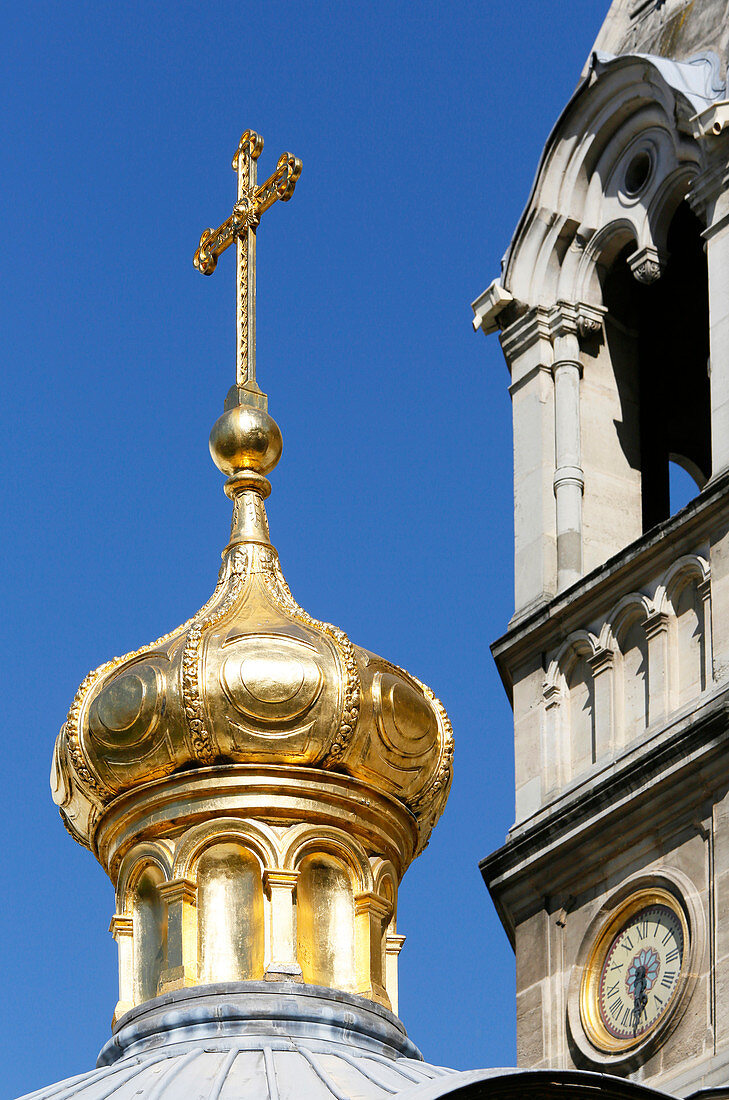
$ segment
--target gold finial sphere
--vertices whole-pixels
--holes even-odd
[[[263,475],[268,473],[277,465],[282,453],[283,443],[280,429],[271,416],[262,409],[244,404],[240,404],[226,411],[214,424],[210,434],[209,445],[213,460],[220,471],[229,476],[245,471],[251,471]]]

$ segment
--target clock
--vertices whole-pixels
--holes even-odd
[[[673,1013],[685,982],[689,950],[688,925],[682,908],[674,896],[666,890],[650,889],[636,892],[623,902],[598,932],[582,978],[580,1002],[580,1013],[584,1030],[593,1046],[607,1053],[619,1053],[637,1046],[656,1033]]]

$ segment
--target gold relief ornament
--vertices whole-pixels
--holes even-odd
[[[236,381],[210,434],[210,453],[226,480],[225,491],[233,503],[231,531],[215,589],[206,604],[184,624],[134,652],[105,663],[84,678],[56,743],[52,777],[53,796],[72,836],[95,852],[117,887],[124,862],[142,845],[175,845],[184,833],[204,825],[210,836],[243,819],[251,829],[312,829],[322,840],[321,858],[329,858],[338,828],[362,854],[364,865],[359,893],[371,899],[356,919],[362,943],[369,943],[367,928],[383,928],[368,861],[387,861],[398,878],[425,845],[446,803],[452,775],[453,737],[446,711],[430,690],[407,672],[353,644],[342,629],[312,617],[293,598],[270,540],[264,500],[272,489],[268,477],[282,454],[282,435],[255,380],[255,229],[261,214],[276,200],[290,198],[302,167],[299,161],[285,153],[272,177],[258,189],[254,170],[263,145],[260,135],[246,130],[232,163],[238,174],[238,201],[231,217],[214,233],[205,231],[194,265],[209,275],[222,251],[235,239],[238,247]],[[376,951],[371,978],[360,974],[361,988],[378,989]]]

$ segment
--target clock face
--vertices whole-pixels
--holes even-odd
[[[602,964],[599,985],[599,1008],[602,1022],[608,1034],[616,1039],[635,1039],[645,1034],[668,1008],[677,990],[683,962],[684,940],[682,924],[677,914],[666,905],[656,904],[642,909],[633,915],[616,934]]]
[[[678,1003],[685,976],[688,953],[688,928],[681,908],[666,890],[639,891],[623,903],[599,933],[588,965],[583,973],[581,1001],[581,1014],[583,1025],[592,1044],[607,1052],[616,1053],[638,1045],[658,1028]]]

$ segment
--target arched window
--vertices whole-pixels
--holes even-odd
[[[258,979],[262,977],[264,964],[264,911],[261,872],[257,859],[241,844],[236,842],[221,842],[208,847],[200,857],[197,874],[198,888],[198,951],[200,980],[205,983]]]
[[[164,880],[163,872],[156,865],[150,865],[142,871],[134,886],[132,906],[134,975],[133,987],[134,1003],[139,1004],[157,996],[160,977],[165,965],[167,934],[166,907],[159,893],[159,887]]]
[[[700,223],[685,201],[680,202],[673,216],[666,237],[666,258],[659,276],[649,283],[638,281],[628,262],[636,242],[625,245],[603,278],[603,300],[607,309],[605,329],[620,405],[620,419],[614,420],[619,442],[629,466],[640,472],[642,528],[646,531],[672,514],[669,465],[672,461],[689,474],[699,490],[711,475],[711,434],[709,376],[708,276]]]
[[[309,854],[302,859],[297,887],[297,952],[304,982],[325,985],[346,990],[353,990],[355,985],[354,964],[354,902],[350,875],[343,862],[328,854]]]

